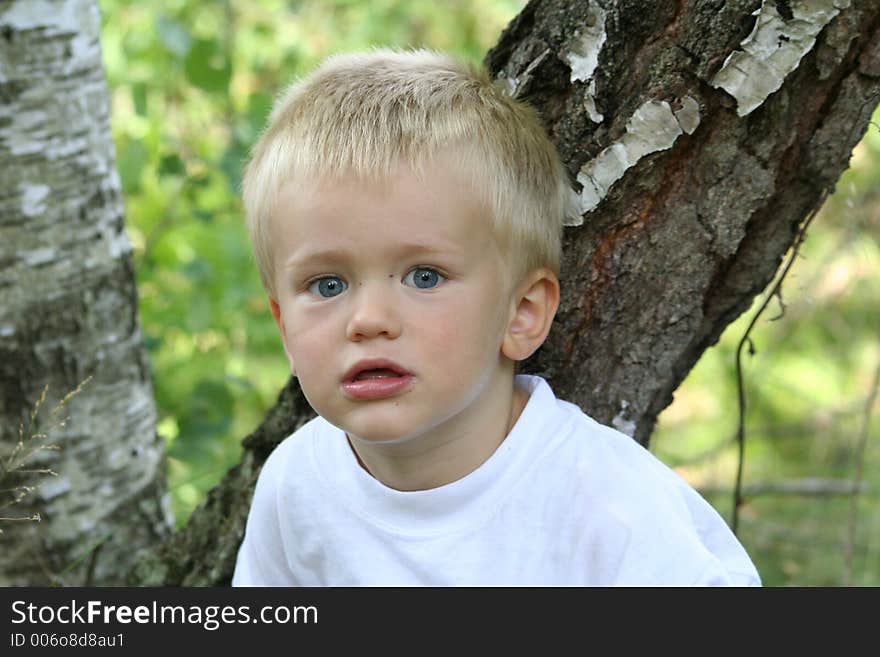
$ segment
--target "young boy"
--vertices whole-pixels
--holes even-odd
[[[495,87],[486,75],[433,52],[378,52],[334,57],[278,100],[244,177],[244,203],[256,257],[291,368],[318,416],[276,447],[260,474],[233,578],[233,585],[759,585],[753,563],[716,512],[676,475],[630,438],[593,421],[574,405],[557,399],[543,378],[515,374],[515,364],[529,357],[545,340],[558,305],[561,231],[568,189],[565,173],[534,112]]]

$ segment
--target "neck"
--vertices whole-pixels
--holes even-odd
[[[512,374],[507,385],[490,385],[466,410],[425,434],[397,444],[386,444],[360,440],[351,436],[347,437],[360,465],[372,476],[388,487],[402,491],[425,490],[442,486],[462,478],[477,468],[491,456],[504,440],[519,417],[528,400],[528,393],[514,385]]]

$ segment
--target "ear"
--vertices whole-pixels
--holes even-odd
[[[279,303],[270,297],[269,299],[270,309],[280,333],[284,350],[289,362],[292,376],[296,377],[296,372],[293,358],[287,344],[287,337]]]
[[[511,300],[511,315],[502,345],[502,353],[512,361],[520,361],[529,357],[541,346],[548,334],[559,303],[559,282],[557,277],[550,269],[540,268],[531,272],[516,289]]]

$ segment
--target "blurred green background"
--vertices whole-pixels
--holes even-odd
[[[151,360],[162,435],[168,444],[170,486],[177,523],[183,523],[205,494],[240,457],[240,439],[255,427],[287,379],[286,363],[250,253],[237,192],[242,162],[264,123],[273,98],[293,77],[307,72],[328,54],[378,45],[432,47],[478,62],[525,0],[431,1],[376,0],[268,1],[166,0],[136,4],[123,0],[101,0],[104,60],[111,90],[113,131],[137,273],[142,327]],[[754,489],[740,513],[740,536],[768,585],[880,584],[880,527],[877,418],[871,418],[866,449],[859,449],[872,382],[880,361],[880,254],[877,243],[880,202],[880,131],[875,126],[855,152],[850,168],[817,220],[784,287],[785,313],[780,320],[775,300],[752,334],[757,353],[746,359],[745,377],[748,402],[745,483]],[[707,352],[660,419],[651,449],[701,491],[729,519],[736,464],[737,393],[734,360],[736,346],[750,317],[748,312]],[[864,484],[852,523],[851,496],[833,492],[854,479],[858,461],[862,461]],[[833,493],[805,494],[788,490],[808,484]]]

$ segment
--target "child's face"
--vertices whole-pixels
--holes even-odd
[[[512,313],[512,291],[487,211],[449,167],[427,166],[424,186],[406,166],[401,166],[386,191],[350,177],[318,185],[284,186],[271,225],[277,299],[271,303],[292,368],[308,401],[319,414],[354,437],[373,442],[401,442],[432,432],[457,432],[456,427],[486,424],[480,413],[486,399],[497,399],[503,385],[512,395],[512,362],[502,354],[502,344]],[[368,358],[392,360],[399,372],[376,371],[351,377],[352,368]]]

